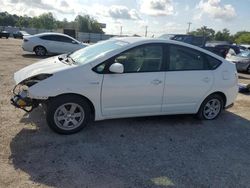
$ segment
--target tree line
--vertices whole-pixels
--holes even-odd
[[[15,26],[20,28],[26,28],[28,27],[40,29],[46,29],[50,30],[71,27],[69,28],[74,28],[81,32],[96,33],[104,33],[102,29],[100,24],[93,18],[88,15],[81,16],[81,15],[76,16],[75,20],[70,22],[65,19],[61,21],[55,19],[52,13],[45,13],[38,16],[30,17],[26,15],[23,16],[19,16],[15,14],[10,14],[7,12],[0,12],[0,26]],[[246,31],[240,31],[233,35],[231,34],[229,30],[225,28],[221,31],[215,31],[214,29],[204,26],[188,33],[197,36],[205,36],[208,40],[227,41],[234,43],[240,44],[244,43],[245,44],[250,44],[250,32]]]
[[[104,33],[102,29],[100,24],[93,18],[88,15],[81,16],[81,15],[76,16],[75,20],[70,22],[65,19],[62,21],[56,20],[52,13],[45,13],[38,16],[30,17],[26,15],[22,16],[19,16],[15,14],[10,14],[7,12],[0,12],[0,26],[13,26],[21,28],[28,28],[28,27],[40,29],[49,29],[47,30],[59,29],[69,27],[74,28],[81,32],[96,33]]]
[[[250,32],[246,31],[240,31],[233,35],[229,32],[231,31],[227,29],[226,28],[221,31],[217,31],[217,32],[211,28],[209,28],[205,26],[202,27],[197,29],[197,30],[189,32],[189,34],[197,36],[203,36],[207,38],[208,40],[213,41],[228,41],[232,43],[243,44],[250,44]]]

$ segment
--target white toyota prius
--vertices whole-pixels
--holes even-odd
[[[13,90],[14,95],[11,100],[13,105],[29,112],[40,104],[46,107],[46,117],[49,127],[60,134],[71,134],[79,131],[91,120],[100,120],[125,117],[147,116],[177,114],[196,114],[200,119],[211,120],[216,118],[224,108],[231,106],[235,101],[238,91],[237,81],[238,81],[236,68],[234,64],[210,52],[194,46],[179,42],[160,39],[152,39],[131,37],[126,38],[115,38],[92,45],[73,53],[52,57],[26,67],[13,74],[17,86]]]

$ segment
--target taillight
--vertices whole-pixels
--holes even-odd
[[[24,42],[28,42],[28,39],[23,39]]]

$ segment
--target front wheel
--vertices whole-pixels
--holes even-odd
[[[89,121],[91,116],[91,112],[90,107],[86,100],[80,97],[76,96],[61,96],[50,100],[47,107],[46,119],[48,124],[51,129],[60,134],[71,134],[75,133],[79,131],[86,126]]]
[[[218,117],[222,110],[224,105],[224,102],[221,96],[216,94],[214,94],[209,96],[203,101],[203,102],[200,107],[199,112],[198,110],[197,116],[199,119],[212,120]]]

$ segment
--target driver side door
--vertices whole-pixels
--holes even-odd
[[[162,71],[165,63],[164,52],[164,47],[160,44],[147,44],[129,50],[118,55],[110,60],[104,65],[106,70],[103,79],[101,97],[101,107],[103,116],[110,117],[116,117],[144,115],[151,115],[161,113],[165,76],[165,72]],[[118,63],[122,64],[124,68],[124,72],[120,74],[109,72],[109,66],[114,63]]]

